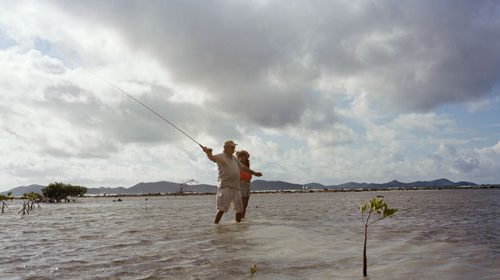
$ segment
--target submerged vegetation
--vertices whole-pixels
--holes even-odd
[[[22,205],[22,209],[17,213],[23,215],[30,214],[31,211],[35,209],[35,204],[40,208],[39,202],[69,202],[74,199],[69,198],[83,197],[87,191],[86,187],[56,182],[50,184],[46,187],[42,189],[42,193],[32,192],[24,193],[21,197],[16,197],[12,196],[12,192],[7,193],[7,195],[0,194],[0,204],[1,214],[5,213],[5,210],[9,208],[6,201],[16,199],[20,199],[24,200]]]
[[[366,252],[367,242],[367,238],[368,226],[388,217],[389,217],[396,213],[398,209],[393,208],[389,208],[386,202],[379,198],[376,197],[360,205],[361,217],[364,227],[364,236],[363,259],[363,276],[367,277],[367,256]],[[377,215],[378,218],[370,222],[371,215]],[[365,218],[364,214],[365,212],[368,212]]]
[[[7,200],[11,200],[13,199],[12,194],[12,192],[10,192],[6,194],[8,195],[1,195],[0,193],[1,209],[1,213],[4,213],[6,208],[8,208],[7,204],[6,203]]]
[[[250,268],[251,277],[249,278],[253,278],[253,277],[257,270],[256,264],[253,264]]]
[[[34,204],[36,203],[38,206],[38,208],[41,208],[39,204],[43,199],[43,197],[41,194],[34,192],[28,192],[30,193],[26,193],[20,198],[26,200],[23,204],[23,208],[20,210],[18,214],[22,214],[23,215],[31,213],[29,212],[33,210],[34,210]]]

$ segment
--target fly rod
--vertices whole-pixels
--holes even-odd
[[[105,82],[109,85],[124,94],[131,99],[144,107],[161,119],[173,127],[181,133],[200,146],[203,147],[203,145],[202,145],[189,135],[173,123],[161,115],[139,100],[131,95],[121,88],[110,82],[106,81]],[[84,71],[86,71],[97,77],[99,77],[98,76],[92,73],[87,70]]]

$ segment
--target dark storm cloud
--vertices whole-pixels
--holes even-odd
[[[451,1],[270,1],[266,4],[249,1],[115,1],[55,2],[65,9],[117,29],[130,44],[155,56],[178,83],[197,87],[209,93],[208,105],[222,112],[239,115],[243,119],[265,126],[276,127],[298,123],[301,117],[316,102],[310,102],[308,94],[315,86],[315,82],[322,76],[334,76],[338,79],[351,79],[374,100],[382,100],[398,111],[427,111],[444,104],[474,100],[488,93],[499,80],[500,66],[500,10],[498,1]]]

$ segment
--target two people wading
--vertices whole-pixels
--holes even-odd
[[[217,210],[214,223],[219,223],[224,213],[227,212],[232,204],[236,213],[235,218],[237,222],[241,222],[241,220],[244,216],[246,207],[246,203],[248,203],[248,197],[244,206],[240,190],[240,171],[259,177],[262,176],[262,172],[256,172],[252,170],[247,166],[241,162],[233,155],[237,144],[230,140],[229,140],[224,143],[224,148],[223,152],[215,155],[212,154],[212,149],[200,145],[202,149],[210,160],[216,163],[218,167],[218,181],[216,199],[216,208]]]

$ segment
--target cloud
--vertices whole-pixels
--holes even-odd
[[[497,96],[492,98],[480,98],[482,99],[472,101],[467,103],[467,108],[470,112],[474,113],[478,113],[478,112],[491,110],[496,105],[500,104],[500,95]]]
[[[447,116],[442,115],[438,115],[435,113],[426,113],[422,114],[412,113],[399,115],[396,119],[394,119],[393,123],[396,128],[411,131],[417,131],[420,135],[424,134],[428,134],[435,133],[439,131],[447,130],[451,130],[455,125],[453,121]]]
[[[113,2],[56,2],[73,13],[88,15],[118,30],[129,43],[157,57],[176,82],[199,86],[210,96],[208,103],[230,113],[238,113],[260,125],[277,127],[299,122],[300,118],[290,116],[289,111],[302,115],[310,105],[305,97],[319,79],[329,77],[338,82],[349,80],[356,93],[367,92],[371,101],[386,103],[394,109],[410,112],[427,111],[444,104],[474,100],[486,94],[498,80],[500,55],[496,49],[499,28],[494,19],[500,9],[490,1],[462,1],[460,5],[455,3],[424,1],[409,3],[390,1],[364,1],[354,4],[338,1],[295,2],[279,1],[267,3],[220,1],[215,5],[211,2],[184,1],[180,2],[123,2],[117,8]]]
[[[470,173],[475,169],[479,167],[479,160],[475,157],[459,151],[453,146],[441,143],[438,150],[436,154],[436,159],[441,168],[444,168],[453,173],[457,174],[466,173]]]
[[[107,181],[117,184],[133,181],[144,176],[145,180],[172,178],[181,179],[194,171],[202,182],[213,182],[212,166],[190,140],[115,88],[112,83],[149,106],[201,143],[218,149],[224,140],[232,138],[251,151],[253,160],[270,179],[287,179],[299,182],[318,181],[327,183],[351,181],[418,180],[433,176],[440,177],[466,175],[472,178],[494,176],[495,159],[486,154],[492,147],[478,146],[472,149],[471,138],[491,142],[496,135],[470,135],[454,113],[442,114],[437,110],[449,104],[464,104],[477,115],[488,109],[492,112],[498,105],[496,94],[500,73],[499,32],[500,5],[491,1],[426,1],[412,2],[390,1],[189,1],[86,1],[4,2],[0,3],[0,118],[2,150],[6,157],[1,169],[17,182],[25,175],[46,182],[63,166],[69,166],[58,175],[96,184]],[[94,174],[94,178],[86,178],[78,170]],[[127,174],[121,179],[114,179],[115,174]],[[165,170],[177,170],[168,175]]]
[[[435,176],[442,174],[448,174],[448,178],[455,180],[464,180],[463,177],[470,181],[484,183],[494,183],[498,181],[495,173],[500,167],[500,141],[492,146],[480,148],[468,149],[464,148],[460,149],[450,144],[442,143],[439,145],[437,151],[422,161],[422,169],[426,170]]]

